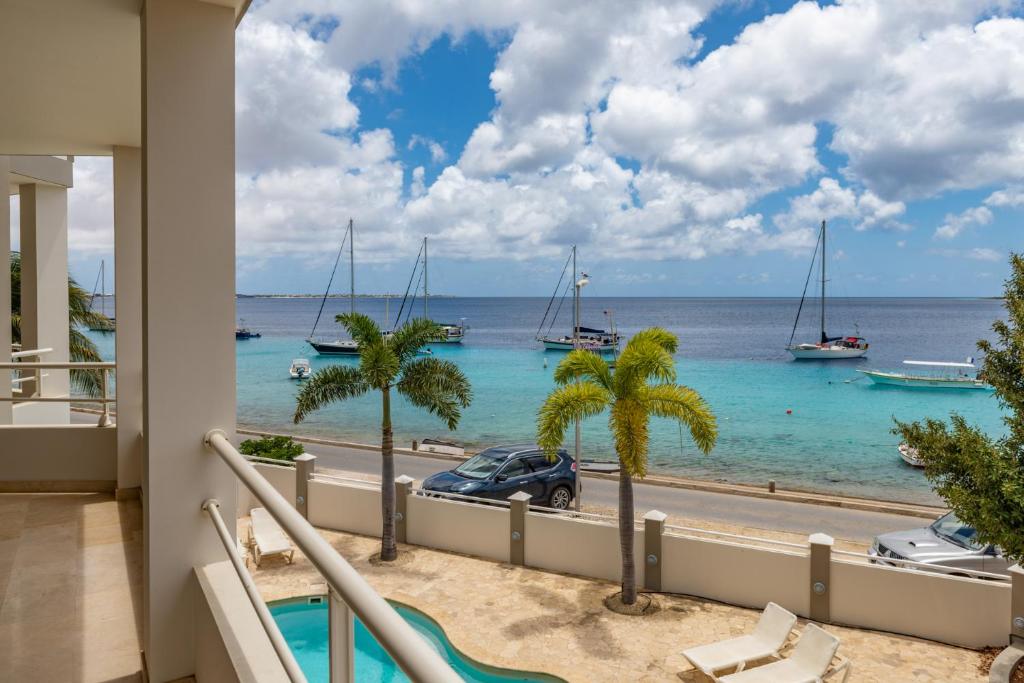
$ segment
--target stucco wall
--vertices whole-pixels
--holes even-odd
[[[112,426],[103,428],[87,425],[42,426],[38,425],[1,425],[0,430],[0,482],[6,490],[17,490],[20,482],[43,482],[80,482],[84,485],[78,490],[114,490],[117,473],[116,428]],[[68,490],[58,486],[56,490]],[[40,488],[28,486],[36,491]]]
[[[509,561],[509,509],[500,507],[491,507],[413,495],[408,500],[407,541],[413,544],[457,552],[503,562]]]
[[[296,473],[295,468],[287,466],[280,466],[261,463],[252,463],[256,470],[293,506],[295,505],[295,479]],[[263,506],[239,480],[238,484],[237,513],[239,517],[248,515],[251,509]]]
[[[1010,619],[1010,583],[955,577],[896,568],[834,560],[831,567],[832,590],[831,617],[834,622],[911,635],[967,647],[1004,646],[1007,642]]]
[[[309,485],[308,520],[315,526],[366,535],[380,535],[382,527],[380,491],[376,485],[345,484],[315,480],[310,480]]]
[[[619,533],[617,526],[588,520],[572,519],[551,514],[530,512],[526,515],[525,537],[525,561],[528,566],[618,582],[621,577]],[[644,569],[644,542],[642,530],[636,530],[634,537],[634,552],[638,585],[643,585]]]

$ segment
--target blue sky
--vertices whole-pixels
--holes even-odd
[[[402,290],[423,233],[432,236],[432,290],[457,295],[548,295],[570,244],[577,242],[595,294],[630,296],[799,296],[819,220],[829,218],[833,292],[853,296],[985,296],[999,294],[1009,249],[1020,249],[1019,229],[1024,210],[1024,68],[1024,22],[1017,2],[967,2],[936,8],[915,3],[854,0],[834,5],[767,1],[713,3],[666,0],[652,10],[568,3],[559,10],[525,0],[498,9],[457,2],[441,10],[384,2],[372,12],[357,3],[270,2],[255,5],[238,33],[239,164],[238,291],[245,293],[320,292],[325,285],[344,222],[356,220],[358,289],[376,292]],[[99,261],[112,251],[91,233],[104,231],[93,181],[72,199],[72,271],[91,286]],[[108,171],[96,160],[82,167],[100,183]]]

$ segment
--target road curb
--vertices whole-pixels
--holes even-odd
[[[663,487],[751,497],[769,500],[773,500],[915,517],[933,520],[945,513],[946,509],[941,507],[847,497],[777,489],[773,492],[749,485],[720,483],[658,475],[649,475],[636,483]],[[237,433],[241,435],[262,437],[267,436],[287,436],[298,442],[376,452],[380,452],[380,447],[375,445],[321,438],[301,436],[243,428],[237,428]],[[395,448],[394,452],[398,454],[459,462],[466,458],[447,454],[428,453],[405,448]],[[609,474],[587,473],[587,478],[603,479],[617,482],[618,476]]]

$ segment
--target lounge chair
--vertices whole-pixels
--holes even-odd
[[[765,608],[752,634],[692,648],[683,652],[684,657],[695,667],[710,677],[715,678],[715,672],[727,669],[743,670],[748,663],[768,658],[778,658],[780,651],[785,644],[797,620],[796,616],[775,603],[769,602]]]
[[[785,659],[731,674],[715,680],[724,683],[823,683],[824,679],[833,677],[842,672],[841,683],[845,683],[851,668],[850,661],[836,655],[839,644],[838,638],[813,624],[807,624],[790,656]]]
[[[253,552],[253,560],[258,568],[263,557],[273,555],[285,555],[290,564],[293,560],[294,550],[288,537],[277,523],[264,508],[256,508],[251,510],[250,540]]]

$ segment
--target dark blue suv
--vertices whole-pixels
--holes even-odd
[[[428,491],[445,492],[504,501],[517,491],[526,491],[531,497],[530,503],[562,510],[567,509],[573,500],[576,478],[575,463],[565,450],[559,449],[555,461],[550,461],[537,444],[516,444],[489,448],[479,453],[452,470],[432,475],[423,482],[422,489]]]

